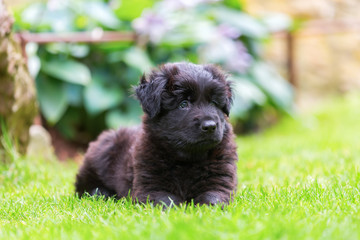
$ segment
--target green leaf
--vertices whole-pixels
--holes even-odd
[[[86,1],[85,4],[84,9],[89,16],[104,26],[108,27],[109,28],[116,29],[120,27],[121,23],[117,18],[116,16],[110,7],[106,3],[97,1]]]
[[[89,45],[81,44],[69,43],[65,43],[61,42],[59,43],[52,43],[45,45],[45,49],[50,53],[55,54],[63,53],[67,55],[69,54],[77,58],[82,58],[88,56],[90,49]]]
[[[124,112],[117,109],[111,111],[106,114],[105,119],[107,126],[110,128],[116,129],[120,127],[125,127],[137,125],[141,123],[141,117],[142,111],[139,105],[137,106],[139,107],[132,109],[132,110],[128,112]]]
[[[82,105],[83,101],[83,96],[82,98],[83,92],[83,86],[76,84],[69,83],[65,83],[64,86],[64,87],[66,94],[67,101],[69,105],[79,107]]]
[[[114,107],[122,101],[124,97],[124,93],[121,88],[108,87],[104,86],[100,79],[94,78],[91,84],[86,87],[84,93],[84,101],[86,110],[92,115],[95,115],[110,108]]]
[[[46,10],[46,5],[43,3],[33,3],[28,7],[21,13],[21,17],[22,21],[23,21],[30,24],[30,25],[35,26],[39,25],[40,21],[41,21],[41,17],[38,16],[41,16]]]
[[[165,46],[176,47],[180,46],[185,47],[191,47],[195,44],[201,44],[209,42],[213,37],[214,33],[216,30],[212,24],[208,21],[204,21],[199,18],[192,19],[192,24],[190,25],[183,22],[186,18],[182,19],[178,19],[178,22],[182,22],[180,26],[178,26],[170,32],[167,33],[161,40],[161,44]]]
[[[60,120],[56,125],[56,128],[60,133],[63,136],[67,139],[75,139],[77,136],[79,129],[79,123],[82,123],[82,116],[84,116],[83,112],[76,108],[73,108],[69,107],[62,118]],[[84,138],[84,134],[82,134],[82,138]]]
[[[27,60],[27,64],[30,75],[34,78],[36,77],[40,69],[41,63],[40,58],[38,56],[34,55],[33,56],[29,56]]]
[[[153,66],[153,65],[149,57],[146,52],[142,49],[137,47],[131,47],[124,55],[124,62],[129,65],[140,70],[140,72],[145,72],[150,71]]]
[[[40,103],[41,112],[50,124],[54,124],[58,122],[65,112],[67,108],[67,104],[66,95],[63,85],[63,83],[57,80],[49,78],[41,77],[39,76],[36,80],[37,91],[38,99]]]
[[[242,10],[244,6],[243,6],[244,4],[242,0],[223,0],[224,5],[235,9]]]
[[[43,60],[41,70],[48,75],[58,79],[61,80],[76,84],[85,85],[89,84],[91,80],[91,76],[90,71],[87,66],[81,63],[71,60],[65,60],[53,59],[52,61],[48,62],[47,62]]]
[[[54,32],[70,32],[74,30],[74,24],[75,18],[74,13],[69,10],[71,9],[65,8],[59,8],[61,9],[52,10],[46,9],[48,10],[44,12],[44,15],[42,19],[42,23],[49,24]]]
[[[274,105],[280,109],[289,113],[292,111],[293,103],[293,98],[294,98],[292,86],[285,80],[271,67],[267,64],[263,62],[256,62],[251,69],[251,73],[253,81],[257,85],[268,95],[269,99]]]
[[[106,43],[100,43],[96,45],[96,49],[100,49],[99,50],[104,52],[105,53],[114,53],[117,51],[127,50],[129,48],[134,45],[133,43],[129,42],[108,42]]]
[[[154,2],[153,0],[133,0],[129,1],[119,1],[120,3],[118,7],[115,11],[117,16],[122,20],[131,21],[140,16],[142,12],[144,9],[152,6]]]
[[[238,29],[244,35],[254,38],[263,38],[267,37],[268,33],[267,29],[261,22],[247,14],[242,12],[227,8],[223,7],[215,7],[212,12],[214,16],[220,23],[229,25],[234,27]]]
[[[69,51],[72,56],[79,58],[83,58],[89,55],[90,49],[89,45],[81,44],[69,44]]]
[[[128,90],[129,89],[133,86],[138,84],[143,73],[147,71],[142,71],[142,72],[137,68],[132,67],[128,66],[122,71],[123,75],[122,75],[124,83],[123,86],[126,84],[128,86]]]
[[[231,110],[231,115],[241,118],[245,117],[250,110],[256,105],[262,106],[266,103],[267,99],[266,95],[255,85],[248,78],[239,76],[232,76],[228,78],[233,84],[233,89],[234,95],[233,106]]]
[[[30,74],[34,79],[37,76],[40,70],[41,66],[41,62],[39,57],[37,54],[38,48],[38,44],[34,43],[28,43],[27,45],[26,43],[26,48],[25,48],[27,56],[28,56],[27,63],[28,69]]]

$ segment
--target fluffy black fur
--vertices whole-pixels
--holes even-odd
[[[220,69],[212,65],[197,65],[189,63],[170,63],[162,66],[157,70],[152,71],[148,76],[143,76],[139,85],[135,91],[145,113],[142,125],[136,128],[121,128],[116,131],[112,130],[102,133],[97,140],[91,143],[85,156],[85,160],[77,176],[75,185],[77,193],[81,196],[88,191],[91,195],[98,194],[107,196],[126,197],[130,191],[131,196],[142,202],[149,200],[156,204],[161,202],[167,205],[193,201],[200,204],[228,203],[237,186],[236,163],[237,157],[232,128],[228,121],[228,117],[232,101],[231,87],[224,74]]]

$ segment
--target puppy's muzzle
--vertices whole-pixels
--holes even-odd
[[[211,120],[204,120],[206,121],[202,121],[201,126],[200,124],[201,131],[207,133],[211,133],[215,132],[215,131],[217,127],[217,125],[215,121]]]

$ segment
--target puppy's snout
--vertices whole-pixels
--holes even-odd
[[[217,127],[217,125],[215,121],[211,120],[205,120],[207,121],[203,121],[200,126],[202,131],[205,132],[211,133],[215,131]]]

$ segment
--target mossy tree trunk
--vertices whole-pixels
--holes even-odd
[[[6,9],[3,0],[0,0],[0,117],[7,127],[7,130],[11,137],[17,141],[19,152],[24,153],[28,144],[29,136],[29,128],[37,112],[37,107],[34,83],[27,69],[26,62],[22,54],[20,43],[15,39],[14,35],[11,31],[13,22],[13,18]],[[3,135],[0,128],[0,136]],[[0,150],[3,147],[0,142]]]

